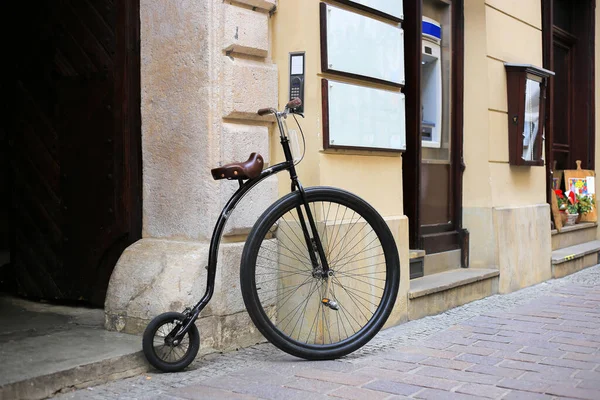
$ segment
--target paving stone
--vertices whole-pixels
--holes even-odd
[[[237,393],[212,387],[200,385],[193,385],[171,391],[172,392],[167,393],[175,398],[190,400],[211,399],[217,400],[222,399],[250,400],[256,398],[256,397],[244,394]]]
[[[502,398],[502,400],[554,400],[556,399],[552,396],[544,394],[528,392],[519,391],[511,390],[507,395]]]
[[[487,348],[481,347],[467,346],[459,345],[454,345],[448,348],[448,350],[455,351],[455,352],[473,354],[484,356],[488,356],[496,352],[498,350],[494,349]]]
[[[457,360],[463,361],[474,364],[482,364],[492,366],[497,364],[504,360],[503,358],[499,358],[488,356],[482,356],[474,354],[462,354],[455,358]]]
[[[597,349],[600,347],[600,343],[596,342],[581,340],[565,337],[558,336],[553,338],[549,341],[557,343],[573,345],[583,347],[588,347],[592,348]]]
[[[500,350],[513,351],[518,351],[523,348],[523,346],[514,344],[499,343],[495,342],[487,341],[479,341],[475,343],[474,342],[473,346],[478,347],[482,347],[490,349]]]
[[[562,372],[566,374],[572,374],[575,369],[556,366],[545,365],[511,360],[506,360],[497,365],[500,367],[527,371],[544,372],[549,372],[547,373],[556,372]]]
[[[311,379],[298,378],[282,385],[285,387],[302,390],[311,392],[320,393],[325,393],[325,394],[341,387],[343,385],[336,383],[323,381]]]
[[[577,386],[578,388],[587,389],[593,389],[599,391],[600,391],[600,381],[596,380],[582,380]]]
[[[262,399],[277,400],[284,399],[288,400],[325,399],[328,397],[322,394],[321,394],[273,385],[254,383],[240,387],[235,390],[237,391],[252,395]]]
[[[453,351],[433,349],[417,346],[413,346],[409,347],[404,347],[399,350],[401,351],[413,354],[425,355],[429,357],[434,357],[451,359],[457,356],[459,353]]]
[[[597,349],[598,348],[593,348],[581,346],[577,346],[566,344],[559,344],[558,348],[561,350],[570,352],[579,353],[589,354],[594,353]]]
[[[542,356],[559,358],[566,354],[566,353],[567,352],[558,350],[541,348],[533,347],[524,347],[524,348],[520,350],[520,353],[536,355]]]
[[[423,387],[391,381],[383,380],[376,380],[363,386],[364,388],[371,389],[377,391],[389,393],[409,396],[423,389]]]
[[[457,358],[453,360],[444,359],[431,357],[420,362],[420,364],[425,365],[438,367],[459,370],[463,370],[473,365],[474,364],[470,362],[466,362],[467,360],[462,361]]]
[[[335,371],[320,370],[312,369],[304,370],[298,372],[296,376],[305,378],[337,383],[345,385],[359,386],[365,384],[373,379],[370,377],[355,374],[343,373]]]
[[[389,397],[389,393],[350,386],[344,386],[328,394],[329,396],[336,397],[353,400],[382,400]]]
[[[392,351],[383,355],[383,358],[398,361],[408,362],[412,362],[416,363],[429,357],[427,355],[419,354],[415,354],[397,351]]]
[[[485,334],[476,334],[472,336],[471,337],[471,338],[476,339],[483,341],[488,341],[502,343],[511,343],[513,342],[513,338],[508,337],[504,336],[484,335]]]
[[[510,378],[505,378],[499,383],[495,385],[502,388],[514,389],[515,390],[540,393],[545,393],[545,391],[550,385],[546,383],[542,382],[536,382],[532,381],[520,380]]]
[[[575,353],[571,353],[569,352],[563,356],[563,359],[568,359],[572,360],[581,361],[591,362],[596,364],[600,364],[600,355],[591,354]]]
[[[564,385],[554,385],[545,390],[547,394],[569,397],[580,399],[594,400],[598,400],[598,391],[594,390],[565,387]]]
[[[495,366],[481,365],[475,365],[467,369],[467,371],[482,374],[501,377],[516,378],[523,374],[523,371]]]
[[[509,352],[498,350],[490,356],[492,357],[501,358],[519,361],[528,362],[537,362],[543,360],[544,356],[528,354],[523,353],[519,352]]]
[[[418,364],[402,362],[403,361],[398,361],[383,359],[370,359],[356,365],[365,365],[365,366],[381,368],[396,371],[403,372],[407,372],[415,369],[419,367]]]
[[[414,395],[413,397],[422,399],[433,400],[474,400],[480,397],[473,396],[466,394],[457,393],[437,390],[433,389],[427,389]]]
[[[574,374],[566,374],[559,372],[547,372],[541,373],[529,371],[519,377],[519,379],[539,382],[543,382],[553,384],[557,382],[565,383],[571,386],[575,387],[578,381],[571,376]]]
[[[599,372],[585,371],[579,371],[573,376],[577,379],[592,380],[600,381],[600,370]]]
[[[550,365],[569,368],[585,370],[592,370],[598,365],[593,363],[588,362],[571,360],[567,359],[559,359],[548,357],[538,363],[545,365]]]
[[[455,392],[460,393],[472,395],[480,397],[490,398],[494,399],[499,398],[509,392],[509,390],[496,387],[496,386],[476,384],[474,383],[468,383],[456,389]]]
[[[431,377],[464,382],[469,382],[485,384],[494,384],[501,380],[501,377],[476,373],[433,367],[425,367],[415,371],[415,374],[423,375]]]
[[[422,342],[422,346],[433,349],[443,350],[451,346],[454,343],[446,342],[442,342],[424,341],[426,342]]]
[[[406,384],[437,389],[449,390],[461,384],[457,381],[455,381],[426,376],[414,373],[406,373],[380,369],[376,368],[367,367],[357,371],[359,373],[383,380],[389,380]]]

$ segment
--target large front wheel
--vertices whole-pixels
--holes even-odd
[[[382,327],[392,311],[398,291],[400,273],[399,258],[394,239],[386,223],[373,207],[357,196],[339,189],[323,187],[306,188],[307,200],[323,247],[327,263],[322,263],[314,240],[307,242],[303,225],[310,226],[306,218],[306,211],[299,192],[290,193],[265,211],[253,228],[244,247],[240,273],[242,293],[246,307],[255,325],[270,342],[287,353],[310,360],[338,358],[354,351],[366,344]],[[314,239],[312,233],[308,227],[309,236]]]

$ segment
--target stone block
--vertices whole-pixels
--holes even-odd
[[[278,198],[278,186],[277,177],[273,176],[263,181],[255,187],[244,197],[230,216],[225,227],[224,235],[231,235],[248,234],[260,215]],[[238,188],[237,182],[223,181],[221,195],[222,206],[224,206],[230,197]]]
[[[255,7],[270,11],[274,9],[275,8],[277,4],[277,0],[235,0],[239,3],[245,4],[252,7]]]
[[[221,156],[222,164],[233,162],[239,162],[247,160],[250,154],[254,152],[261,154],[267,166],[270,161],[269,134],[269,130],[267,126],[256,126],[240,124],[223,123],[221,140],[222,144],[221,149]]]
[[[408,218],[404,215],[396,217],[384,217],[396,241],[396,245],[399,251],[400,263],[400,284],[395,306],[383,329],[400,324],[408,320],[408,299],[407,295],[410,287],[410,282],[408,278],[410,274],[409,269],[410,250],[408,244]]]
[[[497,262],[500,272],[500,293],[507,293],[548,280],[552,277],[551,258],[550,210],[547,204],[529,206],[497,208],[493,208],[493,220],[497,245],[496,250]]]
[[[203,295],[206,284],[206,267],[208,260],[208,244],[196,242],[189,242],[152,239],[142,239],[127,248],[118,261],[110,280],[105,303],[106,329],[129,333],[141,333],[148,321],[161,313],[169,311],[181,311],[187,306],[195,304]]]
[[[233,59],[223,56],[224,70],[224,79],[222,87],[222,102],[223,118],[229,118],[263,120],[268,120],[269,117],[259,117],[256,113],[258,109],[268,107],[277,107],[277,102],[278,86],[277,69],[276,65],[241,59],[237,58]]]
[[[223,50],[246,54],[254,56],[265,57],[268,55],[269,47],[269,27],[268,14],[250,10],[230,5],[225,5],[223,39]]]

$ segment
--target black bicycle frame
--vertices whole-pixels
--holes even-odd
[[[318,268],[319,264],[315,254],[315,250],[319,255],[322,273],[325,277],[329,269],[323,248],[313,216],[308,205],[305,192],[297,176],[288,138],[283,133],[283,125],[278,115],[277,120],[281,134],[281,142],[286,160],[263,170],[258,177],[245,181],[239,180],[240,187],[232,196],[224,207],[215,225],[210,243],[208,264],[206,268],[208,272],[207,279],[207,285],[205,293],[201,300],[191,309],[185,309],[186,320],[172,339],[181,340],[185,334],[211,299],[214,291],[219,246],[225,225],[229,217],[237,205],[250,190],[265,179],[284,170],[288,170],[290,174],[292,192],[298,190],[302,199],[312,235],[312,240],[301,207],[296,207],[312,264],[314,269]]]

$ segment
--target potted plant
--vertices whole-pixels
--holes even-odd
[[[581,218],[582,215],[592,211],[593,208],[595,204],[594,200],[592,196],[582,195],[576,195],[576,202],[578,210],[579,216],[576,222],[577,224]]]
[[[570,191],[565,194],[559,189],[555,190],[557,198],[559,209],[561,216],[562,222],[564,226],[569,226],[575,224],[579,216],[579,211],[577,202],[577,198],[575,195],[575,193]]]

